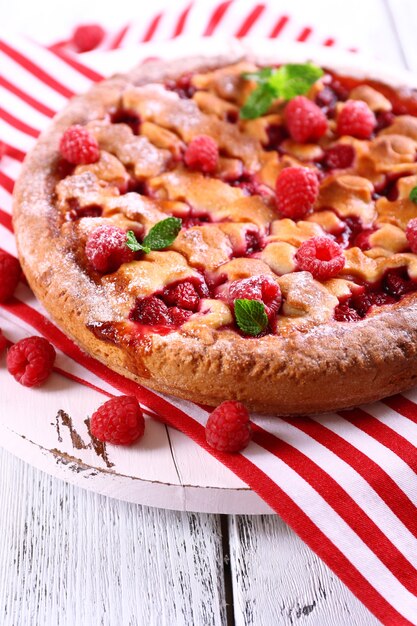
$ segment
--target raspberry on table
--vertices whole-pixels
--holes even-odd
[[[134,253],[126,244],[126,232],[121,228],[115,226],[103,224],[92,231],[88,237],[85,249],[86,256],[93,269],[102,273],[110,273],[115,271],[124,263],[128,263],[134,259]]]
[[[334,241],[326,236],[317,236],[309,239],[303,242],[296,253],[296,258],[299,270],[307,271],[311,273],[314,278],[318,280],[327,280],[338,275],[345,265],[345,259],[342,248]]]
[[[164,302],[170,306],[175,306],[194,312],[198,310],[200,298],[196,288],[191,281],[186,281],[172,285],[166,287],[162,295]]]
[[[119,396],[109,400],[99,407],[93,414],[90,421],[90,430],[92,435],[97,439],[101,441],[117,445],[130,445],[142,437],[145,429],[145,423],[142,411],[135,397],[131,396]]]
[[[237,299],[243,299],[256,300],[264,304],[268,318],[271,320],[278,311],[281,305],[282,299],[281,291],[278,283],[270,275],[258,275],[234,281],[230,284],[228,292],[228,298],[231,305]]]
[[[354,148],[350,145],[346,144],[337,144],[325,152],[324,162],[325,166],[329,169],[344,169],[349,168],[352,164],[354,160],[355,156],[355,152]]]
[[[242,403],[234,401],[225,401],[216,408],[209,417],[205,428],[206,442],[213,448],[219,451],[226,452],[238,452],[244,449],[248,444],[252,436],[252,432],[249,415],[247,409]]]
[[[302,167],[289,167],[282,170],[278,176],[276,182],[276,201],[278,209],[283,216],[293,219],[302,219],[311,212],[319,192],[319,183],[316,175],[314,171],[310,169]]]
[[[0,331],[0,355],[5,351],[7,347],[7,343],[8,343],[6,338],[3,334],[1,328]]]
[[[337,131],[340,136],[345,135],[350,135],[359,139],[368,139],[371,135],[375,128],[377,123],[375,115],[366,103],[360,100],[348,100],[344,105],[337,118]]]
[[[20,263],[16,258],[4,251],[0,249],[0,302],[4,302],[12,297],[22,274]]]
[[[196,137],[189,143],[185,152],[184,159],[185,163],[188,168],[211,174],[215,172],[217,168],[219,157],[219,152],[217,144],[214,139],[206,135],[201,135]]]
[[[94,136],[84,127],[80,125],[73,125],[65,130],[60,141],[59,149],[62,156],[65,160],[72,164],[89,164],[97,162],[100,156],[100,151],[98,143]]]
[[[28,387],[36,387],[42,385],[51,374],[56,355],[55,349],[45,338],[37,336],[33,336],[24,339],[16,343],[8,350],[7,357],[7,368],[10,374],[21,384]]]
[[[133,321],[148,325],[160,325],[171,326],[173,322],[172,321],[170,310],[163,300],[155,296],[151,296],[137,299],[133,311],[131,312],[130,317]]]
[[[415,254],[417,254],[417,218],[413,218],[407,223],[406,233],[406,237],[410,247],[411,251]]]
[[[90,51],[98,47],[103,40],[105,35],[105,30],[98,24],[84,24],[86,25],[81,25],[75,28],[72,35],[72,42],[77,51],[81,53]]]
[[[295,97],[289,101],[285,108],[284,114],[287,128],[292,139],[297,142],[302,143],[309,141],[315,141],[321,138],[325,134],[328,127],[327,119],[321,108],[311,100],[304,96],[300,95]]]

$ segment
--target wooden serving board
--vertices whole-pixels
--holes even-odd
[[[71,381],[55,372],[43,387],[35,390],[22,387],[6,371],[4,354],[0,359],[0,441],[2,446],[36,467],[81,487],[122,500],[170,509],[216,513],[272,513],[271,509],[234,474],[186,436],[148,417],[144,439],[129,448],[100,444],[93,441],[88,430],[88,417],[108,398],[100,392]],[[301,62],[308,58],[322,65],[336,66],[345,71],[360,74],[368,73],[392,83],[401,83],[401,70],[392,72],[372,61],[364,61],[359,56],[326,49],[315,49],[304,44],[279,46],[275,41],[257,41],[252,47],[258,54],[275,55],[283,61]],[[237,41],[205,40],[203,49],[200,41],[179,38],[170,43],[149,45],[106,53],[106,64],[109,73],[125,70],[144,58],[155,56],[175,58],[202,50],[208,55],[234,49],[251,52],[251,43]],[[32,329],[0,309],[0,327],[12,342],[34,333]],[[78,366],[62,354],[58,354],[56,367],[74,368],[74,375]],[[26,286],[20,285],[17,296],[28,302],[31,297]],[[98,68],[104,66],[98,54],[90,55],[89,64]]]

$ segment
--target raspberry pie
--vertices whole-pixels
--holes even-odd
[[[280,65],[280,58],[262,60],[232,53],[223,57],[193,58],[170,62],[154,61],[94,86],[89,93],[70,102],[27,157],[15,193],[14,223],[21,262],[30,285],[57,323],[85,350],[115,370],[151,388],[208,405],[236,399],[256,411],[295,415],[350,407],[410,388],[417,378],[417,93],[395,88],[368,78],[360,79],[310,64]]]

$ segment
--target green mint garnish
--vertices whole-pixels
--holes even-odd
[[[409,198],[412,202],[417,203],[417,186],[416,186],[410,191],[409,196]]]
[[[152,227],[144,239],[142,244],[138,242],[133,231],[128,231],[127,234],[126,244],[133,252],[142,251],[147,254],[152,250],[161,250],[166,248],[172,244],[177,236],[181,228],[182,220],[174,217],[170,217],[157,223]]]
[[[282,98],[285,100],[289,100],[298,95],[302,95],[308,92],[310,88],[324,73],[321,68],[311,63],[305,64],[287,64],[275,69],[267,67],[253,73],[247,73],[243,74],[244,79],[252,80],[258,83],[257,87],[250,95],[240,112],[241,119],[253,119],[258,117],[267,112],[275,98]]]
[[[268,317],[267,317],[264,304],[256,300],[244,299],[236,299],[234,302],[234,311],[237,324],[244,333],[255,336],[259,335],[268,325]]]

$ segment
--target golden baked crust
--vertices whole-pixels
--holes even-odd
[[[316,212],[297,224],[276,214],[268,192],[283,166],[309,164],[325,146],[297,144],[288,139],[282,156],[259,148],[266,139],[267,125],[281,122],[279,111],[245,124],[245,143],[237,142],[234,129],[226,132],[222,120],[237,111],[248,93],[239,92],[240,103],[229,96],[231,87],[245,69],[252,69],[254,60],[232,55],[222,57],[186,59],[172,62],[153,62],[95,85],[88,94],[74,99],[54,120],[27,158],[15,190],[14,223],[20,259],[30,286],[60,327],[89,353],[116,371],[156,390],[212,406],[228,399],[240,400],[255,411],[287,415],[321,412],[362,404],[410,388],[417,378],[417,299],[413,292],[394,304],[373,308],[366,317],[353,323],[334,320],[334,309],[358,282],[377,282],[391,268],[404,267],[412,279],[417,279],[417,257],[408,251],[404,230],[409,219],[417,216],[417,206],[408,199],[409,190],[417,184],[417,119],[400,115],[371,142],[342,137],[340,143],[353,143],[357,155],[355,167],[326,177],[322,182]],[[136,297],[147,295],[138,265],[125,264],[114,273],[98,278],[86,268],[82,247],[89,232],[103,220],[126,228],[136,219],[147,229],[166,215],[184,210],[184,188],[188,189],[185,199],[195,207],[201,204],[215,219],[216,234],[200,225],[195,229],[198,245],[191,244],[185,230],[167,251],[152,252],[139,262],[159,268],[149,293],[176,279],[195,276],[202,267],[214,276],[224,273],[229,280],[265,273],[275,276],[285,297],[276,334],[245,338],[232,327],[233,317],[228,306],[221,300],[207,299],[199,313],[168,334],[141,330],[128,316]],[[221,194],[228,193],[224,205],[216,200],[219,181],[180,167],[166,168],[171,155],[178,155],[191,137],[171,119],[162,124],[151,108],[154,92],[162,87],[148,86],[145,95],[136,88],[181,76],[185,72],[193,74],[193,83],[199,90],[193,100],[210,121],[209,131],[228,155],[222,162]],[[363,224],[375,224],[376,214],[378,227],[371,235],[371,249],[364,252],[356,246],[345,250],[346,264],[340,276],[323,284],[313,279],[309,273],[296,271],[294,256],[301,242],[315,235],[337,230],[337,220],[359,216]],[[98,164],[79,166],[67,176],[63,170],[58,148],[63,131],[73,124],[87,125],[98,140],[102,153]],[[254,257],[231,258],[230,250],[247,225],[267,234],[267,244]],[[118,110],[122,103],[123,109],[140,113],[142,125],[139,145],[126,124],[118,124],[120,140],[111,135],[103,121],[111,110]],[[266,198],[257,194],[247,197],[240,188],[223,181],[239,167],[257,172],[257,182],[266,188]],[[63,217],[74,197],[81,206],[99,205],[105,208],[102,217],[68,221]],[[374,198],[372,192],[387,172],[401,175],[398,198]],[[366,85],[355,87],[349,97],[363,99],[375,110],[387,110],[389,102]],[[128,170],[151,187],[152,197],[118,193],[128,179]],[[230,65],[228,81],[216,70]],[[204,257],[205,244],[211,252]]]

